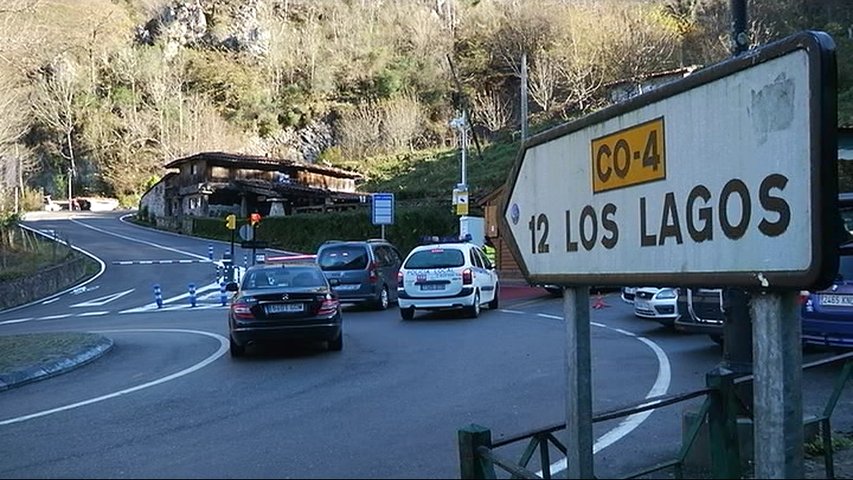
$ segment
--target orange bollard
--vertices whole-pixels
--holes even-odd
[[[605,303],[605,302],[602,295],[599,290],[596,296],[594,304],[592,306],[593,309],[601,309],[609,307],[609,305]]]

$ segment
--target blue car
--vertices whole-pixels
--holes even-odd
[[[853,348],[853,242],[847,242],[840,247],[838,276],[829,288],[815,292],[804,292],[801,310],[802,326],[802,339],[804,344],[839,347]],[[844,227],[848,234],[853,235],[853,193],[841,193],[839,197],[839,211]]]

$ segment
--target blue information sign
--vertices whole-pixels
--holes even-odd
[[[372,195],[372,221],[373,225],[390,225],[394,223],[394,209],[395,211],[394,196],[392,193],[376,193]]]

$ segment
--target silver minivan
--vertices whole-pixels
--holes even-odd
[[[390,304],[397,301],[397,274],[402,263],[402,256],[397,248],[386,240],[376,239],[361,241],[348,241],[330,240],[322,244],[317,252],[317,261],[328,280],[336,279],[339,283],[334,289],[343,303],[366,304],[378,310],[387,309]]]

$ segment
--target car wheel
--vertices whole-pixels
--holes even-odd
[[[562,297],[563,295],[563,289],[564,288],[560,287],[547,286],[543,288],[552,296],[557,297]]]
[[[343,347],[343,333],[341,332],[335,340],[329,341],[327,342],[328,350],[333,351],[341,351]]]
[[[407,308],[400,308],[401,318],[404,320],[410,320],[414,319],[415,309],[411,307]]]
[[[494,294],[494,298],[489,302],[488,307],[493,310],[499,308],[499,284],[495,284]]]
[[[390,302],[389,297],[389,293],[387,287],[383,286],[379,296],[375,304],[375,308],[378,310],[386,310],[389,306]]]
[[[229,348],[230,356],[234,358],[240,357],[244,356],[245,352],[245,346],[238,345],[233,338],[229,337],[230,342]]]
[[[479,316],[481,307],[480,304],[480,297],[479,292],[475,292],[473,302],[471,306],[465,307],[467,316],[470,318],[476,318]]]

